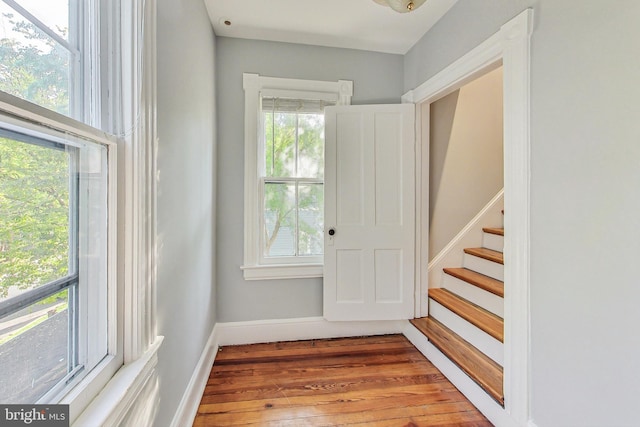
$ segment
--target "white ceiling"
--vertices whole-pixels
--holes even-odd
[[[216,35],[229,37],[287,42],[315,45],[358,49],[390,53],[405,54],[458,0],[429,0],[421,7],[409,13],[398,13],[371,0],[204,0]],[[225,25],[224,20],[231,21],[231,26]]]

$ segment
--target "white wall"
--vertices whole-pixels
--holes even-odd
[[[159,411],[154,425],[161,427],[169,425],[214,325],[215,319],[215,238],[213,225],[215,220],[215,102],[214,71],[215,39],[203,2],[199,0],[158,0],[158,130],[159,138],[158,167],[159,171],[158,202],[158,239],[159,243],[157,312],[159,333],[166,338],[159,352],[158,368],[160,389]]]
[[[429,260],[433,259],[459,232],[503,187],[503,149],[502,68],[498,68],[431,104],[430,112],[429,203]],[[494,226],[499,224],[484,224],[488,226]]]
[[[640,121],[638,115],[640,60],[638,53],[640,2],[629,0],[610,2],[599,0],[494,0],[490,2],[460,0],[438,24],[405,56],[405,89],[414,88],[498,30],[499,26],[530,5],[535,8],[535,26],[532,38],[531,113],[531,333],[532,417],[537,426],[630,426],[638,424],[637,404],[640,393],[640,336],[638,332],[640,287],[636,272],[640,253],[640,190]]]
[[[236,321],[322,316],[322,279],[300,279],[257,281],[245,281],[240,270],[243,260],[244,96],[242,85],[242,72],[250,72],[268,76],[335,81],[341,79],[354,81],[353,104],[376,103],[399,103],[402,93],[403,59],[401,55],[382,54],[362,51],[218,37],[216,55],[217,66],[218,144],[218,220],[217,224],[218,242],[217,274],[218,292],[218,320],[223,322]]]

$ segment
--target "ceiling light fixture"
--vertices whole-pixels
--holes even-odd
[[[421,6],[427,0],[372,0],[384,6],[388,6],[397,12],[403,13],[408,12],[415,10]]]
[[[397,12],[402,13],[410,12],[416,9],[422,5],[427,0],[373,0],[377,3],[391,8]]]

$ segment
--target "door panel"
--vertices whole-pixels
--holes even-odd
[[[402,214],[402,187],[403,183],[402,174],[402,121],[398,114],[375,113],[375,190],[376,212],[375,221],[378,226],[390,225],[401,226],[403,221]]]
[[[352,106],[328,107],[325,113],[326,132],[325,225],[324,314],[328,320],[387,320],[412,318],[414,305],[415,182],[414,171],[414,106],[410,104],[398,105]]]
[[[398,303],[402,302],[402,264],[403,254],[402,250],[395,249],[391,250],[382,249],[374,250],[375,286],[375,299],[376,303]]]
[[[337,118],[337,126],[341,130],[340,143],[335,145],[335,168],[336,178],[341,184],[335,188],[336,194],[336,204],[339,224],[343,225],[364,226],[365,208],[364,192],[365,188],[364,161],[364,143],[363,114],[340,114]]]
[[[362,274],[363,260],[363,250],[341,250],[336,253],[336,265],[337,281],[345,284],[337,289],[336,301],[339,303],[364,303],[364,286]]]

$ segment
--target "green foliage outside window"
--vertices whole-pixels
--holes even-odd
[[[34,25],[30,23],[14,19],[13,14],[5,13],[2,20],[11,25],[13,37],[9,37],[0,39],[0,90],[27,100],[57,112],[68,115],[69,109],[70,53]]]
[[[20,289],[28,289],[64,276],[68,273],[69,252],[69,180],[68,154],[64,151],[50,149],[5,138],[0,138],[0,297],[6,297],[9,287],[15,286]]]
[[[324,176],[324,113],[265,111],[263,115],[265,134],[265,189],[264,224],[264,256],[297,256],[322,255],[323,219],[324,202],[322,181]],[[277,244],[279,238],[281,243],[278,248],[273,247]],[[306,178],[315,182],[304,182]]]
[[[10,287],[28,289],[66,275],[68,271],[69,249],[69,154],[62,150],[48,148],[0,137],[0,298],[6,298]],[[11,14],[4,14],[3,19],[13,24],[13,33],[21,37],[0,39],[0,90],[28,100],[55,111],[65,114],[69,113],[69,53],[31,24],[15,20]]]

